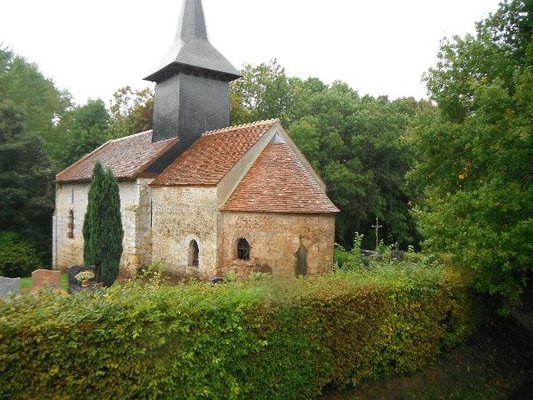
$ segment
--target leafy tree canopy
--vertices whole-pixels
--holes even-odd
[[[24,236],[37,244],[41,253],[46,253],[50,244],[50,236],[53,207],[51,181],[52,183],[52,173],[49,162],[44,152],[42,141],[37,135],[27,132],[25,124],[26,120],[23,111],[10,101],[0,98],[0,231],[12,231]]]
[[[100,146],[110,138],[109,130],[110,122],[110,117],[103,100],[89,100],[86,104],[68,111],[61,122],[61,126],[64,130],[61,141],[62,145],[56,149],[56,158],[59,164],[59,169],[65,168]]]
[[[478,288],[485,292],[500,295],[512,304],[518,301],[533,263],[533,191],[531,184],[533,173],[533,145],[532,141],[533,101],[533,9],[531,1],[513,0],[501,4],[496,12],[477,24],[476,34],[443,40],[437,65],[428,72],[425,79],[432,98],[439,106],[435,112],[423,114],[416,119],[406,139],[416,150],[417,162],[409,177],[425,194],[417,209],[416,214],[429,249],[451,253],[456,262],[476,271]]]
[[[63,116],[71,103],[71,96],[67,91],[59,90],[51,80],[44,77],[36,65],[27,61],[22,57],[16,55],[10,50],[0,47],[0,98],[9,100],[25,114],[25,129],[39,136],[44,142],[47,152],[51,152],[59,141],[59,131],[56,124]]]
[[[110,130],[113,137],[121,137],[152,129],[153,103],[153,89],[147,88],[140,90],[133,90],[130,86],[126,86],[119,89],[114,93],[113,98],[110,104],[111,122]]]

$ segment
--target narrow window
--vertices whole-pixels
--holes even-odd
[[[68,215],[67,224],[67,234],[68,238],[73,238],[74,236],[74,217],[73,210],[70,210]]]
[[[249,260],[250,258],[250,246],[247,240],[243,238],[242,238],[238,240],[237,245],[237,257],[241,260]]]
[[[194,240],[192,240],[189,245],[188,258],[188,265],[191,266],[198,267],[199,263],[199,248],[197,242]]]

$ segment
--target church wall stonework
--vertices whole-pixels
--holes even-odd
[[[54,231],[53,244],[53,264],[55,269],[63,270],[70,266],[83,264],[83,239],[82,230],[84,218],[87,206],[88,184],[72,184],[58,184],[56,188],[56,203],[53,224]],[[73,238],[68,238],[68,216],[71,209],[73,212]]]
[[[156,187],[152,189],[153,204],[152,257],[154,261],[161,260],[170,272],[177,274],[197,275],[202,278],[212,277],[215,273],[217,254],[216,250],[217,240],[217,193],[216,188],[196,187]],[[193,239],[197,242],[199,250],[199,262],[197,267],[189,265],[189,245]]]
[[[121,275],[134,275],[139,267],[151,263],[151,241],[150,218],[151,196],[149,184],[150,180],[140,179],[136,181],[119,182],[119,189],[121,205],[121,213],[124,230],[123,253],[121,260]],[[56,185],[56,205],[53,222],[54,241],[53,246],[53,263],[54,269],[64,270],[70,266],[83,264],[83,235],[82,230],[87,207],[89,183],[67,183]],[[68,217],[71,209],[74,217],[72,237],[69,237]]]
[[[218,275],[224,275],[231,271],[237,272],[241,276],[245,277],[255,270],[271,270],[274,275],[295,275],[296,267],[296,253],[301,244],[307,249],[308,274],[320,274],[330,271],[333,265],[335,215],[299,215],[266,213],[229,212],[221,212],[219,218],[219,252]],[[250,260],[239,260],[237,254],[237,243],[240,238],[246,239],[250,245]]]

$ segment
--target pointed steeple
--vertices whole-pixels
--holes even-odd
[[[183,0],[183,6],[175,40],[159,67],[145,79],[156,82],[154,96],[153,128],[152,141],[155,142],[178,137],[179,142],[174,152],[175,157],[185,150],[206,131],[227,127],[229,123],[229,100],[230,82],[240,77],[239,73],[224,56],[213,47],[208,39],[203,9],[201,0]]]
[[[191,73],[214,74],[218,79],[229,82],[241,77],[238,70],[217,50],[213,47],[208,38],[203,8],[201,0],[184,0],[175,40],[165,56],[155,71],[144,79],[149,81],[160,82],[180,72]]]

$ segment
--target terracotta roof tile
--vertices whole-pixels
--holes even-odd
[[[242,181],[222,208],[223,211],[236,211],[313,214],[322,213],[335,213],[339,211],[326,195],[316,181],[302,164],[292,150],[284,143],[270,143],[263,151]]]
[[[152,131],[147,131],[118,139],[109,141],[91,153],[87,155],[66,169],[59,173],[56,177],[56,182],[88,181],[90,180],[95,162],[99,160],[105,168],[111,168],[114,174],[117,179],[131,179],[135,178],[147,167],[161,155],[179,140],[173,139],[152,143]]]
[[[245,125],[241,125],[204,133],[196,142],[168,167],[152,182],[152,186],[175,186],[186,185],[215,186],[259,139],[275,124],[278,120],[268,120]]]

